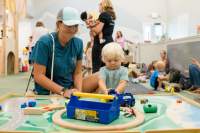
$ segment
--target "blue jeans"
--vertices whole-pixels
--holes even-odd
[[[200,69],[197,65],[191,64],[189,66],[189,73],[191,84],[195,87],[200,87]]]

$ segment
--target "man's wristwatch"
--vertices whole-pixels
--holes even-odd
[[[64,91],[65,93],[66,88],[63,87],[61,90],[60,95],[63,96],[64,96]]]

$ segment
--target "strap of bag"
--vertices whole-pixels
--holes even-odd
[[[54,58],[55,52],[55,40],[52,34],[50,32],[49,34],[52,39],[53,45],[52,58],[51,71],[51,79],[53,82],[53,78],[54,66],[54,62],[55,56]],[[26,93],[29,89],[30,82],[33,76],[33,74],[32,76],[33,70],[35,68],[32,68],[30,76],[28,82],[25,93],[26,95]],[[51,95],[51,92],[50,93]]]

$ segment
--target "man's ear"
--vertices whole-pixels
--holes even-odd
[[[56,24],[56,30],[59,31],[60,24],[63,23],[61,21],[57,21]]]

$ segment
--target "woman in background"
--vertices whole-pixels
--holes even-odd
[[[94,27],[90,28],[91,31],[96,33],[94,36],[94,40],[92,50],[92,71],[93,73],[98,72],[101,67],[105,65],[102,61],[101,58],[101,53],[102,49],[107,43],[112,42],[113,42],[113,36],[112,38],[113,31],[115,24],[114,19],[115,21],[116,17],[112,4],[110,0],[101,0],[99,4],[99,10],[100,14],[98,19],[99,23]],[[101,32],[103,33],[103,37],[105,40],[105,42],[104,43],[100,43],[99,36],[98,36]]]
[[[125,42],[125,40],[121,31],[117,31],[116,33],[115,42],[119,43],[123,50],[124,50]]]

